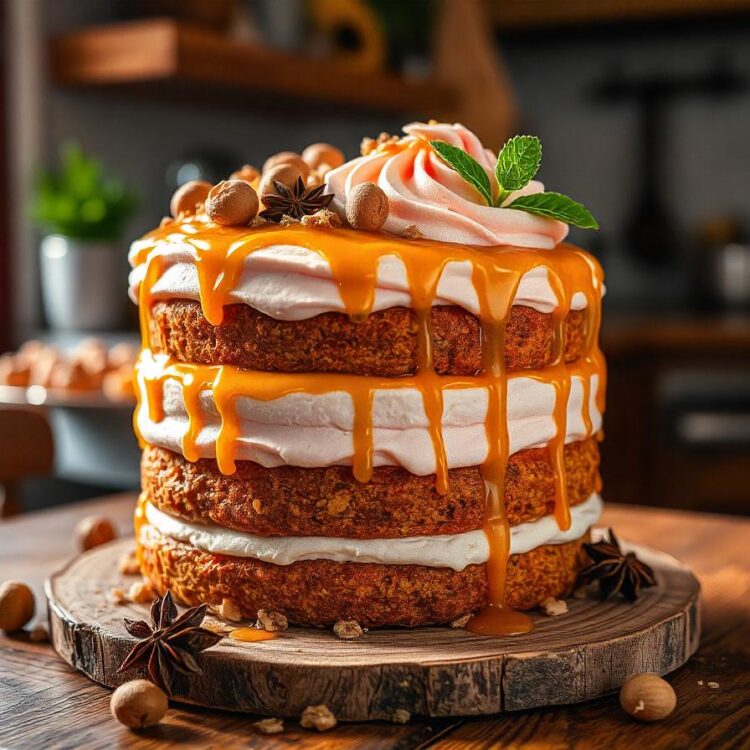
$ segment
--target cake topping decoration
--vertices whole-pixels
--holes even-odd
[[[263,198],[266,208],[260,215],[265,218],[279,223],[284,215],[288,216],[294,219],[300,219],[306,215],[313,214],[322,209],[327,208],[333,199],[333,195],[324,194],[325,185],[320,185],[307,189],[302,179],[298,178],[294,186],[290,188],[277,181],[273,183],[277,195],[264,194]]]
[[[174,193],[170,202],[170,212],[172,217],[176,218],[181,215],[186,216],[193,215],[197,212],[197,208],[203,205],[212,187],[210,183],[204,181],[192,180],[181,185]]]
[[[598,229],[598,224],[591,213],[581,204],[560,193],[544,192],[522,195],[510,201],[512,193],[524,189],[536,175],[541,162],[542,149],[540,140],[536,136],[523,135],[511,138],[501,149],[494,169],[497,187],[495,192],[485,169],[471,155],[462,149],[439,140],[430,141],[431,146],[445,162],[478,191],[488,206],[516,209],[565,222],[586,229]]]
[[[201,674],[202,670],[196,658],[199,653],[217,644],[224,636],[201,627],[207,608],[206,604],[191,608],[179,616],[170,591],[152,603],[150,615],[151,623],[141,620],[124,619],[125,627],[130,634],[141,640],[132,649],[117,671],[122,672],[136,665],[146,663],[150,679],[171,695],[176,674]]]
[[[387,219],[389,211],[388,200],[384,192],[375,184],[371,182],[365,182],[357,186],[347,198],[346,207],[346,219],[353,228],[368,231],[376,231],[381,228]]]
[[[605,600],[614,594],[621,593],[626,600],[633,602],[638,598],[641,589],[655,586],[657,582],[652,568],[637,558],[634,552],[624,553],[612,528],[608,529],[609,539],[593,544],[586,542],[583,546],[593,563],[580,572],[580,580],[585,583],[598,582],[601,599]]]
[[[216,223],[226,226],[236,226],[245,225],[258,213],[259,203],[256,192],[245,179],[223,181],[211,188],[205,203],[207,215]]]

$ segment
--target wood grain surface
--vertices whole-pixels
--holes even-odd
[[[109,691],[75,672],[54,653],[50,645],[31,644],[25,635],[0,636],[0,746],[10,748],[154,748],[158,747],[213,748],[364,748],[427,748],[473,750],[488,748],[649,748],[750,748],[750,644],[747,633],[750,622],[750,520],[621,506],[607,508],[603,522],[614,526],[621,536],[664,549],[692,567],[702,582],[703,632],[699,653],[669,678],[678,694],[678,709],[667,721],[651,725],[638,724],[622,713],[614,696],[572,706],[524,711],[493,718],[463,720],[414,718],[406,725],[378,722],[343,724],[325,735],[302,730],[295,721],[285,721],[286,732],[272,737],[258,735],[253,728],[253,717],[174,705],[160,727],[134,734],[117,724],[108,714]],[[118,522],[123,533],[129,533],[133,497],[120,496],[0,523],[0,579],[22,579],[32,584],[41,599],[44,579],[75,553],[72,531],[77,520],[89,513],[103,513]]]
[[[555,619],[534,613],[535,631],[522,636],[499,638],[477,636],[459,628],[376,629],[353,641],[339,640],[329,629],[291,628],[272,641],[245,643],[227,639],[200,656],[203,675],[179,678],[174,698],[201,706],[295,718],[310,704],[325,703],[342,721],[389,720],[399,709],[426,716],[470,716],[581,702],[617,690],[628,676],[645,671],[666,674],[683,665],[696,650],[699,638],[698,583],[690,572],[669,556],[638,546],[636,553],[654,568],[660,585],[645,591],[634,605],[615,598],[602,604],[595,596],[568,600],[569,612]],[[118,572],[118,560],[136,547],[131,537],[105,545],[77,557],[51,578],[47,590],[53,646],[68,663],[98,682],[112,688],[137,677],[148,677],[145,668],[118,675],[118,668],[137,641],[124,629],[123,618],[148,619],[149,604],[116,605],[107,597],[112,588],[127,590],[134,579]]]

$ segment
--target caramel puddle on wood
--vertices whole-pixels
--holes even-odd
[[[449,491],[446,451],[442,436],[443,392],[446,388],[480,384],[488,390],[489,400],[485,426],[489,451],[481,469],[487,491],[485,530],[491,550],[487,566],[488,605],[471,620],[466,629],[489,636],[528,632],[533,626],[531,618],[504,605],[511,532],[504,511],[504,479],[509,450],[507,428],[507,375],[504,362],[505,328],[522,275],[544,265],[558,302],[553,313],[554,364],[534,373],[520,372],[552,385],[555,392],[554,417],[556,432],[548,447],[556,476],[555,517],[561,530],[571,526],[564,461],[568,398],[574,373],[583,379],[582,421],[590,435],[590,377],[599,375],[597,402],[603,412],[606,371],[598,344],[602,272],[595,260],[579,249],[563,244],[552,250],[482,248],[394,238],[348,230],[317,230],[306,227],[228,228],[214,226],[203,217],[174,222],[147,235],[138,245],[135,261],[148,264],[140,292],[141,327],[144,346],[148,348],[153,284],[161,276],[164,260],[158,250],[171,240],[188,243],[195,251],[202,312],[212,325],[219,325],[248,255],[274,244],[301,246],[319,254],[327,261],[348,316],[356,322],[367,318],[374,304],[379,261],[387,256],[396,256],[404,265],[418,330],[417,372],[413,377],[389,379],[323,374],[252,373],[221,366],[182,365],[169,361],[158,377],[143,377],[150,416],[155,422],[164,417],[161,409],[165,378],[176,379],[182,387],[189,425],[183,440],[183,452],[188,460],[198,459],[197,439],[200,433],[200,389],[210,386],[222,423],[216,445],[217,464],[224,474],[234,473],[240,425],[235,402],[239,393],[258,400],[273,400],[297,391],[318,395],[335,389],[347,392],[354,406],[353,449],[353,474],[361,482],[370,480],[373,464],[372,401],[376,388],[416,387],[422,397],[435,457],[437,493]],[[449,262],[470,261],[479,300],[483,355],[483,373],[469,378],[438,376],[434,371],[430,314],[444,268]],[[582,292],[587,298],[586,346],[583,357],[571,366],[565,363],[564,320],[575,292]]]
[[[235,640],[245,642],[257,642],[275,639],[279,635],[275,632],[271,632],[252,627],[244,627],[233,630],[229,633],[229,638]]]

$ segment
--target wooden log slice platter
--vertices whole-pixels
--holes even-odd
[[[298,716],[307,705],[325,703],[342,720],[390,719],[398,708],[424,716],[479,715],[585,701],[618,689],[630,674],[648,671],[665,674],[683,665],[697,649],[700,635],[699,602],[700,585],[692,573],[670,556],[644,547],[625,545],[654,567],[660,585],[647,591],[632,605],[618,599],[603,603],[591,596],[568,599],[569,612],[555,618],[535,614],[535,630],[527,635],[502,638],[475,636],[464,630],[445,627],[375,630],[354,641],[340,640],[329,631],[292,627],[275,639],[251,644],[227,639],[199,656],[204,675],[179,676],[174,700],[208,707],[276,716]],[[119,540],[79,556],[47,581],[51,639],[57,651],[69,664],[101,684],[112,687],[144,674],[146,670],[117,674],[118,667],[136,641],[123,628],[123,617],[148,619],[148,605],[115,605],[107,598],[112,587],[128,588],[133,579],[119,573],[118,559],[133,547],[133,540]]]

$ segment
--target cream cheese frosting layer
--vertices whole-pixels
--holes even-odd
[[[275,244],[251,253],[244,259],[242,273],[228,297],[231,303],[244,303],[275,319],[290,321],[307,319],[326,312],[347,312],[329,263],[322,255],[304,247],[282,244]],[[166,239],[151,252],[162,256],[163,270],[150,289],[152,299],[181,299],[200,300],[196,252],[194,247],[183,241]],[[480,310],[478,296],[472,279],[473,269],[470,261],[454,261],[446,264],[439,282],[433,305],[456,305],[476,315]],[[379,262],[373,312],[399,306],[408,307],[412,304],[406,269],[402,260],[395,255],[386,255]],[[527,306],[545,314],[553,313],[558,303],[545,266],[539,266],[523,275],[513,304]],[[137,303],[139,288],[145,276],[146,263],[136,264],[129,276],[129,292],[132,300]],[[585,294],[581,291],[572,295],[571,310],[585,309],[587,302]],[[130,260],[133,265],[143,242],[139,241],[131,245]]]
[[[267,401],[239,395],[234,399],[238,420],[237,459],[253,461],[265,467],[290,465],[309,468],[352,464],[354,451],[354,408],[350,393],[335,388],[338,376],[330,375],[330,391],[320,394],[297,392]],[[394,387],[374,390],[372,413],[373,466],[400,465],[414,475],[428,475],[436,472],[434,449],[421,393],[416,388],[394,382]],[[442,431],[449,468],[482,465],[488,453],[485,422],[488,405],[488,390],[484,387],[457,387],[443,390]],[[508,381],[507,422],[511,454],[527,448],[546,446],[556,435],[554,415],[555,386],[527,376],[513,376]],[[165,359],[161,356],[144,353],[140,362],[137,379],[141,405],[137,413],[137,425],[145,442],[180,453],[189,422],[181,386],[176,380],[166,378],[162,392],[163,419],[155,422],[149,415],[147,391],[144,378],[162,375]],[[221,420],[210,388],[199,394],[201,430],[195,443],[201,458],[215,458]],[[584,385],[582,376],[573,375],[567,406],[566,443],[589,437],[583,414]],[[588,410],[593,434],[601,428],[602,418],[595,401],[600,379],[594,374],[590,381]]]
[[[334,537],[263,537],[224,528],[217,525],[197,525],[168,515],[148,503],[145,507],[146,522],[141,531],[141,543],[151,547],[150,526],[166,536],[206,552],[244,558],[252,558],[279,565],[289,565],[300,561],[321,559],[344,562],[408,565],[449,568],[459,571],[470,565],[486,563],[489,558],[489,545],[484,531],[479,530],[457,534],[387,539],[353,539]],[[579,538],[601,517],[602,501],[598,494],[593,494],[583,503],[571,508],[571,524],[568,530],[561,532],[553,516],[545,516],[535,521],[511,527],[510,554],[523,554],[543,545],[568,543]]]
[[[387,144],[368,155],[354,159],[329,172],[325,179],[328,188],[334,195],[333,207],[343,215],[347,197],[362,182],[374,182],[385,192],[389,202],[389,215],[382,229],[400,235],[408,226],[416,226],[423,237],[434,240],[485,246],[510,245],[529,248],[550,249],[563,240],[569,231],[567,225],[559,221],[532,215],[516,209],[490,207],[484,202],[475,189],[446,164],[428,145],[429,140],[440,140],[462,149],[475,159],[486,171],[495,196],[498,191],[494,170],[496,158],[492,151],[485,149],[475,135],[460,124],[428,124],[415,122],[404,127],[407,136],[395,145]],[[504,205],[522,195],[542,192],[545,186],[533,179],[526,187],[510,195]]]

